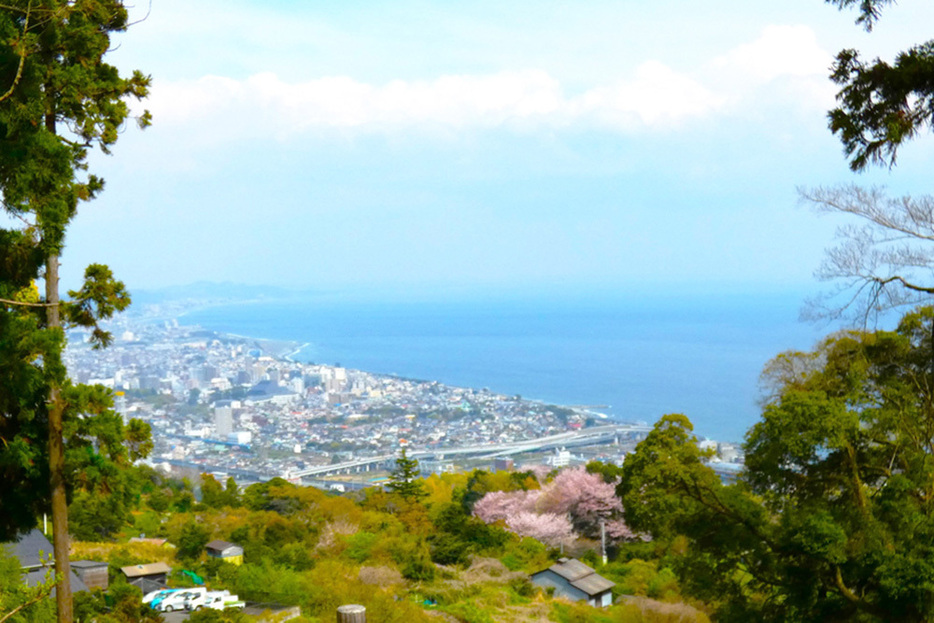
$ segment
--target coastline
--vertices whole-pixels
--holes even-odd
[[[609,409],[588,408],[618,422],[654,422],[667,413],[683,413],[691,419],[699,436],[727,440],[742,440],[749,427],[759,420],[758,378],[764,364],[788,348],[810,349],[813,329],[766,302],[750,301],[725,315],[698,316],[692,307],[669,308],[664,315],[643,313],[648,305],[569,308],[567,302],[555,307],[519,306],[513,301],[504,306],[406,305],[311,305],[306,301],[257,299],[248,301],[215,300],[205,305],[176,307],[179,322],[220,328],[223,332],[266,344],[289,342],[291,349],[266,346],[289,361],[327,364],[401,378],[434,380],[452,387],[487,388],[504,395],[533,396],[548,404],[589,407],[608,405]]]
[[[209,331],[219,338],[237,340],[254,344],[262,350],[266,356],[279,360],[306,365],[329,365],[327,364],[315,364],[293,359],[296,355],[313,343],[262,338],[218,330],[198,324],[183,324],[180,316],[175,318],[180,327]],[[613,415],[595,411],[583,405],[568,405],[537,398],[529,398],[516,394],[494,391],[491,393],[507,398],[511,397],[519,402],[544,407],[554,407],[570,411],[585,419],[590,419],[616,423],[639,423],[621,420]],[[351,371],[364,373],[378,378],[383,377],[422,383],[435,383],[454,389],[477,391],[491,391],[487,388],[456,385],[433,379],[421,379],[348,367]]]

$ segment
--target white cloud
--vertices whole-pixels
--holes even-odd
[[[248,136],[274,136],[283,139],[318,129],[349,129],[380,132],[423,126],[457,130],[473,128],[554,129],[573,127],[598,127],[622,133],[673,128],[715,114],[738,114],[746,101],[787,99],[803,109],[823,104],[830,92],[825,75],[831,56],[821,49],[812,30],[802,26],[770,26],[756,40],[700,66],[696,75],[679,72],[654,59],[640,64],[631,78],[594,86],[578,94],[568,96],[562,84],[543,69],[531,69],[479,75],[444,75],[432,80],[395,80],[382,84],[369,84],[347,76],[326,77],[300,82],[287,82],[274,73],[259,73],[242,80],[209,75],[198,80],[154,84],[148,105],[160,125],[184,125],[202,137],[207,133],[215,140]]]
[[[741,45],[713,61],[712,65],[731,74],[743,74],[759,82],[766,82],[782,76],[817,76],[826,77],[827,70],[832,61],[832,56],[818,44],[816,35],[812,29],[806,26],[771,25],[765,28],[759,38],[750,43]]]
[[[558,81],[542,70],[506,71],[488,75],[444,75],[432,81],[394,81],[378,86],[360,82],[348,77],[327,77],[301,83],[288,83],[271,73],[258,74],[241,81],[211,75],[195,81],[154,85],[147,105],[160,123],[176,124],[238,118],[245,124],[259,124],[276,134],[320,128],[350,128],[383,129],[425,124],[455,127],[562,127],[577,123],[595,124],[625,129],[666,126],[708,113],[718,105],[718,97],[687,76],[680,75],[657,61],[642,65],[632,81],[596,87],[569,98]]]

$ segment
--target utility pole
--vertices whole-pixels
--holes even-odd
[[[601,520],[601,545],[602,561],[605,566],[608,562],[606,552],[606,541],[605,524],[605,520]]]

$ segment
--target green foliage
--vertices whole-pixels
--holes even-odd
[[[605,482],[609,484],[615,484],[622,475],[622,468],[614,464],[600,461],[591,461],[586,464],[585,468],[588,473],[595,474],[600,474]]]
[[[493,623],[493,618],[486,609],[469,602],[460,602],[441,608],[442,611],[452,616],[458,621],[464,623]]]
[[[54,578],[50,572],[46,580],[37,586],[30,587],[25,585],[22,580],[20,561],[8,552],[5,546],[0,545],[0,620],[9,615],[9,623],[43,623],[54,619],[54,610],[53,603],[48,598],[54,584]]]
[[[863,62],[855,49],[845,49],[838,53],[831,75],[832,80],[841,87],[837,97],[839,106],[828,113],[830,129],[840,137],[853,170],[861,171],[869,164],[894,164],[899,147],[906,141],[918,135],[925,126],[930,127],[934,121],[934,40],[900,51],[893,64],[877,59],[869,63]],[[891,0],[827,0],[843,8],[858,3],[861,11],[857,22],[863,24],[869,31],[879,15],[882,6]]]
[[[355,562],[362,563],[366,561],[370,556],[372,549],[381,538],[376,534],[364,531],[360,531],[348,537],[347,538],[347,548],[344,552],[344,555]]]
[[[188,617],[189,623],[247,623],[253,620],[237,610],[230,609],[222,611],[211,609],[204,609],[191,613]]]
[[[489,554],[500,551],[512,535],[497,526],[489,525],[465,512],[461,504],[451,502],[437,505],[431,512],[431,520],[435,529],[428,539],[432,561],[444,565],[467,565],[471,554]]]
[[[103,505],[126,521],[127,481],[120,477],[121,466],[149,452],[148,427],[138,421],[126,428],[111,410],[112,399],[108,390],[69,384],[62,356],[66,327],[88,328],[93,347],[106,346],[111,337],[99,324],[130,303],[126,290],[104,265],[89,265],[80,289],[69,292],[70,300],[59,300],[59,260],[67,230],[81,202],[93,199],[103,188],[103,179],[87,172],[89,153],[96,148],[108,154],[130,112],[125,98],[145,98],[150,80],[138,72],[127,78],[102,60],[111,47],[110,35],[128,28],[128,13],[121,0],[8,0],[0,10],[0,92],[0,191],[6,218],[0,235],[0,411],[0,542],[33,526],[39,514],[51,509],[57,558],[61,566],[67,554],[67,498],[76,491],[113,498]],[[59,577],[59,618],[70,621],[69,576]],[[45,284],[45,296],[40,296],[34,284],[41,279]],[[150,123],[147,112],[139,119],[141,127]],[[89,499],[85,496],[83,508],[88,511]]]
[[[428,495],[419,479],[420,473],[418,459],[408,458],[407,449],[403,447],[396,461],[396,467],[392,470],[389,481],[386,486],[388,490],[409,502],[416,501]]]
[[[176,556],[183,560],[200,558],[204,551],[205,546],[211,539],[211,532],[209,528],[205,526],[200,522],[193,520],[189,520],[182,528],[180,533],[175,540],[176,549]]]
[[[234,508],[240,506],[240,497],[238,488],[235,481],[232,477],[228,478],[224,487],[210,474],[201,474],[201,489],[202,503],[206,506],[212,508],[220,508],[229,507]]]
[[[805,372],[776,379],[777,386],[760,422],[746,434],[746,472],[736,484],[723,486],[705,465],[684,417],[664,417],[625,465],[620,489],[631,525],[669,540],[677,533],[688,537],[689,547],[675,563],[688,591],[717,605],[719,620],[880,620],[925,621],[934,616],[934,506],[934,454],[929,443],[934,426],[934,368],[931,357],[934,340],[934,309],[923,308],[904,316],[896,331],[848,332],[827,338],[814,353],[800,356],[819,365],[799,368]]]
[[[527,537],[515,538],[508,544],[502,557],[503,564],[512,571],[536,572],[548,567],[551,563],[547,547],[535,539]]]

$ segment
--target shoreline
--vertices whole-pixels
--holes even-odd
[[[264,338],[234,333],[218,332],[263,344],[264,352],[291,362],[330,365],[340,362],[345,367],[376,375],[438,382],[452,387],[486,389],[505,396],[536,396],[535,401],[571,408],[580,407],[600,420],[625,423],[652,424],[665,413],[686,413],[695,424],[695,434],[702,439],[741,440],[761,414],[754,405],[755,391],[744,389],[734,382],[717,385],[715,396],[697,393],[692,375],[680,376],[677,384],[685,387],[672,397],[665,394],[649,395],[642,387],[653,387],[660,372],[638,387],[632,387],[635,364],[625,362],[611,374],[621,379],[617,388],[611,380],[603,381],[604,368],[598,371],[588,361],[582,364],[600,383],[581,379],[574,361],[552,365],[544,358],[527,370],[520,365],[528,362],[520,358],[490,359],[487,363],[492,372],[486,373],[481,358],[482,352],[470,344],[464,354],[457,351],[458,339],[468,335],[431,333],[422,341],[422,335],[410,320],[400,327],[413,333],[388,333],[385,341],[375,336],[373,329],[394,328],[379,315],[377,324],[365,324],[359,338],[353,333],[354,315],[340,317],[336,332],[323,325],[317,333],[309,323],[296,321],[293,326],[287,314],[268,314],[271,324],[260,322],[266,315],[254,318],[248,310],[230,314],[209,312],[198,318],[198,309],[241,308],[265,304],[268,300],[218,301],[177,310],[177,322],[211,326],[212,320],[232,329],[241,325],[254,332],[279,334],[279,338]],[[745,323],[724,337],[724,355],[711,363],[718,370],[722,360],[759,358],[758,344],[745,339],[739,342],[742,332],[753,331]],[[686,344],[686,361],[696,357],[698,343],[690,340],[690,334],[683,331],[675,336]],[[625,340],[626,347],[638,349],[642,346],[625,336],[610,334],[610,340]],[[595,356],[615,365],[627,357],[617,357],[611,361],[602,354],[608,351],[602,347]],[[735,377],[734,370],[760,369],[759,360],[743,368],[731,366],[728,372]],[[302,335],[305,341],[290,340],[287,329]],[[431,323],[436,317],[430,309],[424,316]],[[375,315],[363,315],[360,322],[370,322]],[[318,321],[329,320],[334,313],[322,314]],[[277,348],[274,343],[290,342],[292,346]],[[448,349],[444,353],[427,350],[436,347]],[[567,377],[551,379],[558,371]],[[525,334],[520,331],[517,339],[522,340]],[[685,367],[684,362],[670,373]],[[496,356],[494,347],[489,357]],[[387,317],[394,322],[395,314]],[[556,351],[558,359],[564,353]]]
[[[419,383],[435,383],[452,388],[477,392],[484,391],[507,398],[513,398],[519,401],[544,407],[555,407],[571,411],[582,417],[617,423],[639,423],[625,421],[613,415],[595,411],[580,405],[568,405],[537,398],[530,398],[511,393],[495,391],[488,388],[482,388],[453,384],[434,379],[421,379],[389,373],[376,372],[354,368],[346,368],[352,371],[359,372],[377,377],[385,377]],[[281,340],[257,337],[217,330],[198,324],[185,324],[181,323],[182,315],[174,318],[180,327],[209,331],[222,338],[230,338],[254,343],[270,357],[303,365],[323,365],[329,367],[335,367],[328,364],[313,363],[305,361],[296,361],[294,357],[314,342],[300,342],[293,340]],[[268,345],[290,346],[290,350],[282,353],[282,348],[270,349]],[[606,407],[610,405],[600,405]]]

